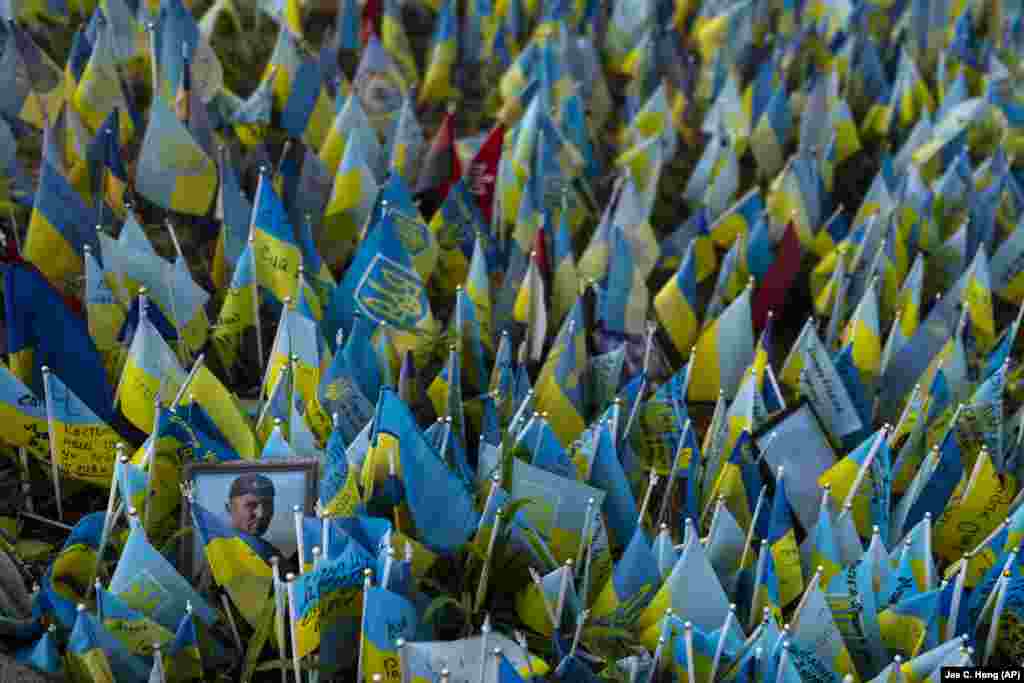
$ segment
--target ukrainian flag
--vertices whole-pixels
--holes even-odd
[[[358,92],[354,91],[347,96],[344,105],[335,117],[331,127],[318,153],[319,158],[328,172],[332,174],[336,173],[344,155],[349,137],[357,130],[372,130],[369,119],[362,105]],[[380,153],[378,141],[374,137],[370,142],[372,146],[376,145],[376,153],[372,158],[379,158]]]
[[[295,603],[292,607],[292,618],[296,636],[293,646],[298,657],[304,657],[320,647],[322,657],[326,657],[332,648],[351,644],[359,635],[359,621],[363,607],[364,569],[377,567],[374,557],[357,543],[348,543],[335,559],[322,562],[321,566],[298,577],[294,583]]]
[[[418,170],[418,166],[425,144],[425,139],[422,127],[416,117],[415,104],[411,96],[407,95],[404,99],[388,155],[388,168],[396,175],[402,178],[405,183],[410,184],[415,182],[415,174]]]
[[[114,38],[113,32],[104,30],[97,32],[96,39],[90,56],[70,103],[78,113],[92,134],[102,133],[102,127],[110,112],[115,109],[126,112],[130,110],[121,79],[116,66],[112,42]],[[128,144],[134,136],[135,130],[131,116],[125,116],[120,122],[119,139],[122,144]]]
[[[153,325],[145,313],[140,313],[140,321],[127,356],[115,397],[115,405],[119,405],[123,414],[138,429],[148,432],[153,428],[155,416],[155,403],[158,393],[166,403],[177,394],[186,377],[170,347]]]
[[[661,289],[654,300],[654,308],[678,352],[684,355],[691,349],[699,331],[699,325],[695,253],[694,241],[691,241],[678,271]]]
[[[59,623],[66,629],[73,628],[76,617],[75,606],[85,600],[88,589],[95,577],[97,562],[97,553],[106,519],[104,512],[97,512],[87,515],[78,521],[50,566],[41,581],[42,595]]]
[[[472,305],[472,313],[476,329],[476,335],[488,354],[494,350],[494,329],[492,321],[492,302],[489,265],[485,253],[484,241],[488,239],[479,233],[474,241],[473,252],[464,288],[469,301]],[[482,390],[488,378],[483,376],[480,378]],[[555,273],[556,287],[558,281],[560,269]]]
[[[190,215],[205,215],[210,208],[216,195],[218,179],[217,166],[206,154],[162,98],[156,97],[150,109],[149,122],[136,167],[136,187],[142,196],[162,208]]]
[[[718,640],[725,635],[709,632],[671,615],[669,629],[671,634],[672,668],[674,679],[680,683],[695,683],[709,680],[718,646]],[[726,659],[719,665],[723,667],[728,660],[728,652],[722,652]],[[692,665],[694,680],[689,679]],[[693,661],[689,661],[692,655]]]
[[[618,614],[629,620],[636,619],[654,597],[661,583],[661,579],[657,559],[654,555],[646,534],[642,527],[638,526],[620,560],[616,563],[613,575],[595,601],[592,608],[594,617],[599,618],[609,615]]]
[[[968,479],[962,480],[954,492],[951,502],[934,525],[934,544],[937,555],[953,563],[967,552],[971,551],[998,526],[998,520],[1004,518],[1009,510],[1009,502],[1015,498],[1018,487],[1015,478],[1007,474],[999,475],[987,450],[982,449],[974,464],[974,469]]]
[[[350,134],[346,142],[345,151],[341,164],[335,177],[330,197],[324,212],[323,233],[332,241],[340,243],[343,255],[347,256],[360,238],[360,234],[371,215],[379,189],[379,185],[370,162],[373,149],[367,141],[375,133],[368,129],[358,129]]]
[[[927,648],[927,643],[937,627],[941,590],[937,589],[915,595],[887,608],[878,615],[883,644],[892,652],[901,653],[906,659],[915,657]]]
[[[64,99],[70,101],[73,97],[83,73],[89,61],[93,47],[86,31],[87,27],[83,26],[78,29],[73,36],[70,49],[64,69],[64,78],[65,90]]]
[[[972,331],[977,341],[979,351],[986,354],[994,346],[996,334],[993,312],[991,279],[989,269],[989,264],[984,245],[980,245],[962,291],[962,299],[967,308],[970,318]]]
[[[432,339],[438,330],[438,325],[431,311],[423,282],[414,269],[412,260],[399,235],[395,217],[386,211],[370,227],[342,281],[332,297],[325,315],[327,337],[334,338],[339,330],[351,331],[357,310],[375,322],[386,322],[396,335],[400,352],[421,347]]]
[[[247,414],[237,399],[206,366],[202,365],[194,375],[189,385],[187,394],[180,405],[187,406],[194,402],[200,407],[223,436],[223,440],[243,459],[254,459],[257,453],[256,442]]]
[[[194,528],[201,542],[213,576],[217,583],[227,591],[240,612],[250,624],[257,624],[267,602],[270,598],[273,576],[268,557],[263,557],[258,550],[257,539],[229,527],[198,503],[194,502],[190,505]]]
[[[767,539],[778,579],[780,606],[788,605],[803,593],[804,586],[800,552],[796,541],[792,507],[787,497],[783,473],[780,467],[773,500]]]
[[[216,244],[213,262],[211,269],[211,278],[219,291],[229,284],[228,277],[235,271],[239,258],[247,243],[249,224],[252,212],[251,203],[242,191],[237,170],[225,153],[221,159],[219,197],[216,214],[222,221]]]
[[[774,177],[785,165],[785,154],[793,126],[791,113],[788,103],[788,97],[784,85],[780,84],[775,88],[765,110],[751,133],[750,142],[751,149],[762,175],[767,178]]]
[[[173,633],[127,605],[115,595],[102,588],[98,588],[96,596],[97,610],[103,625],[129,652],[142,657],[152,657],[154,644],[165,645],[174,639]]]
[[[402,21],[401,8],[398,0],[382,0],[382,9],[380,17],[381,40],[384,47],[397,62],[406,84],[415,85],[418,80],[418,70],[411,46]]]
[[[372,586],[366,592],[364,598],[363,623],[363,663],[362,670],[367,681],[371,680],[375,674],[380,674],[387,678],[393,677],[400,669],[396,640],[401,639],[409,641],[414,640],[419,622],[418,614],[414,605],[401,595],[380,587]]]
[[[477,237],[487,231],[475,199],[467,186],[465,175],[453,184],[440,207],[431,220],[430,229],[435,236],[439,247],[438,268],[434,274],[442,292],[449,294],[465,281],[469,272],[469,263]]]
[[[198,679],[203,678],[203,670],[197,629],[190,603],[174,635],[172,642],[166,652],[165,658],[167,662],[166,668],[172,672],[172,679],[178,681]]]
[[[716,245],[722,248],[727,248],[742,236],[749,235],[753,227],[761,217],[765,209],[764,203],[759,188],[754,188],[729,209],[712,224],[709,229],[712,239]]]
[[[578,300],[576,305],[566,318],[536,382],[536,399],[539,410],[549,412],[556,432],[564,447],[568,447],[579,435],[585,427],[584,419],[583,374],[587,366],[586,333],[582,309],[582,300]]]
[[[105,361],[108,377],[112,378],[119,377],[123,358],[123,347],[117,338],[125,320],[125,310],[110,288],[104,276],[104,272],[91,252],[91,248],[86,247],[85,256],[85,302],[90,333]]]
[[[0,366],[0,439],[13,446],[25,449],[40,461],[49,462],[51,452],[49,446],[49,429],[44,401],[38,397],[5,367]]]
[[[251,236],[256,278],[259,284],[271,292],[280,303],[293,296],[299,264],[302,258],[301,251],[283,204],[272,186],[267,175],[261,175],[254,207]]]
[[[238,261],[218,317],[217,323],[212,332],[212,343],[225,368],[230,369],[237,363],[246,330],[256,327],[258,311],[258,293],[255,273],[256,269],[252,243],[246,245]]]
[[[739,386],[744,371],[753,359],[754,345],[751,316],[750,288],[748,287],[713,321],[703,331],[694,347],[693,358],[698,370],[691,379],[687,397],[692,401],[712,402],[717,400],[720,391],[724,391],[727,398],[733,396]]]
[[[37,266],[46,278],[61,290],[65,290],[75,278],[83,274],[83,260],[84,248],[87,244],[95,254],[100,254],[100,245],[96,234],[94,213],[84,202],[68,181],[58,166],[59,160],[47,152],[42,160],[40,176],[24,249],[24,259]],[[54,134],[54,129],[47,128],[48,137]]]
[[[43,373],[48,418],[51,430],[52,448],[57,457],[57,465],[64,475],[104,487],[110,487],[115,464],[114,456],[117,443],[124,441],[113,429],[106,424],[52,372]]]
[[[426,441],[409,409],[392,389],[385,387],[381,393],[377,409],[375,450],[395,449],[399,456],[399,467],[405,488],[407,503],[421,540],[429,548],[449,552],[463,545],[473,534],[478,524],[479,514],[474,508],[471,493]]]
[[[76,683],[115,683],[114,674],[109,660],[98,635],[98,630],[102,628],[85,610],[85,604],[80,604],[77,618],[68,643],[68,656],[69,674]]]

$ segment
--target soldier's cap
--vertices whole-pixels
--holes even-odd
[[[273,498],[275,494],[274,486],[271,480],[264,475],[255,473],[246,473],[235,479],[230,488],[229,494],[229,498],[235,498],[248,494],[252,494],[261,498]]]

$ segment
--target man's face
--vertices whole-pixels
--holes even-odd
[[[251,493],[229,499],[229,511],[233,528],[255,536],[261,536],[267,531],[274,513],[274,497],[260,497]]]

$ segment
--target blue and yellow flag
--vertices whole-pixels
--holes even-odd
[[[216,194],[218,179],[217,166],[207,155],[161,97],[155,98],[150,110],[149,122],[136,167],[136,188],[142,196],[162,208],[190,215],[205,215],[211,207]]]
[[[325,331],[329,339],[335,338],[339,330],[351,332],[357,311],[377,323],[387,323],[393,334],[397,349],[400,353],[409,348],[420,348],[431,341],[440,328],[431,311],[424,284],[414,268],[410,248],[429,244],[427,237],[411,242],[413,236],[398,228],[397,221],[389,212],[383,212],[381,216],[369,229],[331,300],[325,313]]]
[[[348,543],[335,558],[325,561],[318,567],[299,576],[294,585],[295,599],[291,615],[295,630],[295,652],[300,658],[321,647],[322,664],[332,671],[339,667],[339,656],[350,656],[355,653],[331,652],[335,648],[347,650],[344,645],[359,637],[359,621],[362,611],[364,569],[375,567],[374,557],[358,543]]]
[[[100,418],[50,370],[43,374],[48,418],[50,427],[52,452],[57,456],[57,466],[64,475],[104,487],[111,486],[115,462],[115,447],[123,438]]]
[[[251,235],[256,277],[257,282],[281,302],[294,295],[298,266],[302,258],[301,251],[285,209],[268,176],[264,174],[260,178],[255,201]]]
[[[381,674],[389,678],[400,672],[398,650],[395,642],[399,639],[410,641],[415,637],[419,620],[415,606],[401,595],[381,587],[372,586],[365,592],[363,615],[363,657],[362,670],[367,681],[371,680],[375,674]]]
[[[115,399],[125,417],[138,429],[148,432],[154,426],[156,398],[160,395],[162,403],[168,403],[178,392],[186,377],[174,353],[149,319],[147,314],[143,312],[127,355]]]
[[[97,631],[103,628],[84,610],[86,605],[82,604],[75,622],[68,645],[69,672],[76,683],[115,683],[111,663],[101,643]]]
[[[74,527],[55,558],[41,580],[41,594],[59,624],[66,629],[73,629],[76,618],[76,605],[86,601],[86,594],[96,575],[97,554],[106,520],[105,512],[95,512],[81,518]]]
[[[228,592],[239,611],[251,624],[257,624],[270,596],[273,575],[269,562],[269,544],[248,534],[232,529],[194,501],[190,506],[195,530],[202,545],[214,579]]]
[[[582,378],[587,366],[587,355],[585,339],[586,328],[583,316],[582,299],[578,299],[574,307],[566,317],[537,379],[536,386],[537,405],[539,409],[550,413],[553,426],[563,446],[568,447],[584,429],[584,387]]]
[[[164,656],[167,663],[166,668],[172,672],[171,679],[177,681],[202,679],[203,672],[197,627],[192,612],[191,605],[187,605],[186,611]]]
[[[629,619],[636,618],[647,606],[653,598],[661,582],[661,576],[658,570],[658,564],[644,530],[638,526],[624,552],[621,559],[616,563],[613,575],[593,604],[593,615],[598,618],[617,613]]]
[[[938,635],[938,613],[941,591],[937,589],[914,595],[887,608],[879,614],[879,623],[881,630],[882,641],[889,651],[900,653],[906,658],[912,658],[931,647],[930,643],[935,643]]]
[[[32,455],[41,461],[49,461],[50,456],[49,441],[49,430],[44,400],[38,397],[5,367],[0,367],[0,439],[13,446],[26,449]]]
[[[152,656],[154,644],[165,645],[172,641],[174,637],[173,633],[127,605],[119,597],[98,586],[96,597],[98,615],[104,627],[130,652],[138,656],[148,658]]]
[[[778,577],[780,606],[786,606],[802,594],[804,587],[800,553],[796,542],[793,509],[786,494],[785,479],[780,469],[773,500],[767,542],[774,561],[775,570]]]
[[[442,6],[437,17],[431,45],[430,54],[419,96],[419,104],[440,103],[459,99],[461,94],[454,84],[456,75],[456,63],[458,56],[458,43],[459,37],[457,4],[453,1],[449,1]]]
[[[24,249],[24,258],[36,266],[53,285],[68,292],[73,280],[84,273],[83,255],[85,246],[89,246],[96,255],[100,254],[100,247],[95,228],[95,212],[89,208],[67,179],[59,154],[49,143],[57,128],[48,126],[39,180]]]
[[[258,311],[258,297],[255,259],[251,243],[246,245],[237,261],[230,285],[226,292],[216,325],[211,334],[213,346],[226,369],[233,369],[238,362],[247,330],[256,327]],[[225,221],[225,227],[221,234],[228,229]]]
[[[692,401],[714,402],[718,397],[720,391],[724,391],[726,398],[734,395],[745,371],[753,357],[754,343],[751,316],[750,288],[748,287],[714,320],[705,327],[694,348],[693,355],[696,370],[689,385],[688,398]]]
[[[407,503],[418,533],[417,538],[430,549],[441,552],[454,552],[471,538],[478,525],[479,514],[474,508],[472,492],[447,466],[425,439],[410,410],[393,389],[386,387],[382,391],[378,403],[373,450],[386,453],[393,448],[398,454],[400,474],[404,484]]]
[[[653,304],[656,312],[677,351],[685,355],[692,347],[697,338],[700,320],[698,310],[695,241],[691,241],[686,250],[679,269],[657,294]]]

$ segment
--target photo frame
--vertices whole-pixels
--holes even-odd
[[[761,461],[774,473],[781,464],[787,472],[794,472],[800,475],[786,479],[786,491],[800,526],[807,532],[814,527],[820,509],[821,491],[817,484],[817,479],[839,459],[822,421],[814,409],[812,404],[805,399],[801,399],[795,406],[775,416],[753,434],[753,440],[759,452]]]
[[[318,493],[319,460],[312,458],[290,458],[276,461],[235,461],[219,463],[190,463],[183,471],[183,481],[192,486],[194,500],[231,527],[258,537],[280,550],[279,554],[284,562],[294,555],[296,546],[293,505],[301,505],[305,515],[313,515]],[[193,532],[179,546],[179,570],[186,578],[196,580],[207,566],[198,535]],[[191,502],[185,497],[182,504],[181,528],[192,528]],[[269,519],[266,511],[265,494],[271,491]]]

